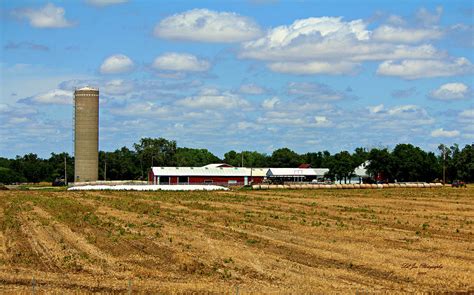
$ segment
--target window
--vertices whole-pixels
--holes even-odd
[[[163,176],[159,177],[159,184],[170,184],[170,177],[168,176]]]
[[[228,184],[237,184],[237,180],[228,180]]]
[[[178,184],[188,184],[189,182],[189,177],[185,176],[179,176],[178,179]]]
[[[204,180],[205,185],[206,184],[210,184],[213,183],[213,180]]]

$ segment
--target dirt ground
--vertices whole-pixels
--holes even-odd
[[[338,190],[283,190],[261,191],[242,190],[211,192],[104,192],[0,191],[0,293],[23,294],[70,293],[220,293],[237,294],[260,293],[327,293],[445,291],[474,291],[474,187],[463,189],[448,188],[426,189]]]

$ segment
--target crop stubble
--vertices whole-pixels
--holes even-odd
[[[310,292],[401,291],[473,291],[471,279],[474,275],[473,235],[474,209],[474,188],[462,189],[443,188],[437,189],[335,190],[294,190],[262,191],[239,190],[224,192],[74,192],[0,191],[0,292],[30,292],[33,278],[37,292],[91,292],[122,293],[128,291],[175,293],[202,291],[219,292],[265,292],[306,293]]]

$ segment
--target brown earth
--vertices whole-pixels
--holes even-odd
[[[214,293],[296,293],[415,292],[419,291],[450,292],[473,292],[474,262],[474,187],[463,189],[448,188],[426,189],[340,190],[283,190],[261,191],[239,190],[224,192],[102,192],[0,191],[0,293],[48,294],[53,293]]]

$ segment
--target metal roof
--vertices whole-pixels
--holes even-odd
[[[366,161],[356,168],[355,167],[354,174],[360,177],[366,177],[368,176],[366,167],[370,164],[370,161]]]
[[[330,170],[326,168],[269,168],[267,174],[265,174],[269,177],[288,177],[309,176],[322,176]]]
[[[267,170],[268,172],[269,168],[246,168],[250,170],[252,170],[251,173],[252,176],[257,177],[265,177],[267,174]]]
[[[226,167],[224,168],[200,167],[152,167],[153,174],[157,176],[239,176],[243,177],[251,175],[251,169],[249,168]],[[258,176],[253,173],[255,169],[252,169],[252,176]]]
[[[201,167],[216,168],[221,168],[219,167],[226,168],[233,168],[234,166],[224,163],[212,163],[214,164],[209,164]]]
[[[152,167],[153,174],[156,176],[235,176],[246,177],[244,176],[263,177],[267,176],[271,177],[280,176],[280,177],[287,176],[291,177],[296,176],[322,176],[330,170],[326,168],[306,168],[302,169],[298,168],[257,168],[235,167],[209,167],[206,166],[202,167]]]

